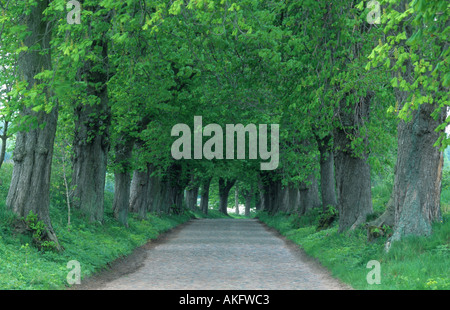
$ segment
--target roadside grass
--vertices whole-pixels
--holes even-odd
[[[384,250],[387,237],[381,237],[372,242],[368,242],[366,229],[359,228],[351,232],[337,233],[337,222],[327,229],[318,231],[317,227],[320,210],[316,208],[300,218],[295,214],[280,214],[273,216],[263,212],[258,213],[257,218],[271,227],[277,230],[288,239],[299,245],[308,255],[315,258],[331,272],[333,276],[359,290],[446,290],[450,289],[450,214],[448,210],[448,200],[444,197],[450,197],[450,193],[446,190],[442,192],[443,200],[443,221],[433,225],[433,235],[426,237],[408,237],[399,242],[393,242],[388,253]],[[375,260],[380,263],[381,279],[381,284],[368,284],[367,277],[373,266],[367,267],[368,261]],[[382,214],[381,204],[374,203],[374,213]],[[391,192],[381,188],[374,190],[385,194]],[[379,195],[375,194],[375,199],[380,199]]]
[[[64,201],[58,196],[53,198],[50,208],[50,213],[53,227],[64,252],[41,251],[32,245],[32,234],[16,232],[13,227],[18,217],[4,207],[12,173],[12,164],[4,164],[0,171],[1,184],[0,189],[0,290],[41,290],[52,289],[59,290],[68,288],[67,276],[73,267],[68,266],[68,262],[74,260],[79,261],[81,268],[81,280],[97,272],[107,268],[114,260],[131,254],[133,250],[156,238],[161,234],[173,228],[194,218],[230,218],[234,215],[227,216],[214,209],[208,210],[208,216],[199,211],[186,211],[179,215],[161,215],[148,213],[146,219],[140,219],[134,214],[129,214],[128,221],[129,227],[125,228],[114,219],[111,208],[113,200],[113,193],[105,191],[105,211],[103,223],[88,223],[77,210],[71,210],[71,225],[68,227],[67,209]]]
[[[148,213],[146,219],[142,220],[131,213],[128,220],[129,227],[125,228],[114,219],[111,208],[112,202],[112,193],[105,193],[105,214],[103,223],[86,223],[82,215],[73,210],[71,216],[71,226],[67,226],[67,211],[64,204],[51,205],[50,211],[53,227],[60,243],[65,250],[61,253],[50,251],[40,251],[32,245],[31,235],[15,232],[13,224],[17,217],[5,208],[5,201],[9,185],[9,180],[12,169],[11,165],[4,164],[1,169],[2,186],[0,184],[0,289],[18,290],[61,289],[67,288],[67,274],[73,269],[66,267],[69,261],[76,260],[81,264],[81,280],[103,269],[108,268],[108,264],[119,258],[130,254],[136,248],[143,245],[150,240],[178,225],[191,219],[193,215],[188,213],[177,215],[160,215]]]

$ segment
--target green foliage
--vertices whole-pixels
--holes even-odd
[[[423,104],[433,104],[435,110],[431,116],[436,117],[450,104],[449,81],[450,73],[448,41],[449,36],[448,27],[449,12],[448,7],[448,2],[444,0],[431,2],[426,4],[423,0],[413,1],[409,3],[398,0],[393,1],[381,1],[381,5],[386,5],[382,19],[382,23],[384,26],[385,42],[380,41],[369,56],[371,61],[366,68],[375,67],[381,64],[392,73],[390,84],[397,91],[404,91],[407,95],[405,102],[398,102],[390,107],[388,111],[397,114],[400,119],[407,120],[411,118],[411,112],[418,109]],[[443,149],[449,144],[449,140],[444,131],[449,122],[448,118],[435,129],[442,134],[437,141],[432,141]]]
[[[34,214],[32,209],[24,220],[27,227],[32,233],[32,240],[34,245],[40,250],[46,251],[51,250],[55,250],[56,246],[54,242],[47,240],[47,228],[44,222],[39,220],[37,214]]]

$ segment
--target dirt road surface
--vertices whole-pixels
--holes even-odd
[[[329,273],[315,261],[304,254],[295,244],[286,240],[276,232],[255,219],[197,219],[184,224],[155,241],[150,242],[137,250],[131,255],[113,264],[110,269],[86,280],[82,281],[81,285],[76,285],[72,289],[127,290],[316,290],[333,290],[350,289],[350,287],[331,277]]]

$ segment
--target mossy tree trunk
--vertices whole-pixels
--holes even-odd
[[[370,93],[364,97],[359,97],[359,101],[348,106],[345,99],[341,100],[339,108],[339,115],[341,122],[340,126],[336,128],[334,134],[336,151],[335,155],[336,173],[336,184],[338,201],[339,221],[339,227],[338,231],[342,232],[347,229],[354,229],[360,224],[364,223],[367,215],[373,212],[371,193],[371,182],[370,167],[368,161],[368,139],[358,128],[364,127],[364,123],[369,121],[369,110],[372,94]],[[360,144],[352,147],[352,139],[356,138],[360,139]]]
[[[58,113],[56,106],[48,113],[43,111],[37,112],[33,111],[31,106],[23,108],[20,112],[20,116],[33,117],[37,122],[38,127],[32,126],[17,133],[13,158],[14,166],[9,190],[6,201],[6,206],[19,216],[26,217],[31,211],[38,216],[38,220],[44,222],[47,228],[47,238],[55,243],[58,249],[61,249],[51,224],[49,213],[49,194],[52,160]],[[52,70],[50,50],[50,35],[52,31],[49,23],[45,21],[43,13],[48,6],[48,0],[40,0],[30,7],[30,14],[19,17],[26,26],[28,32],[24,38],[23,43],[29,49],[19,55],[17,67],[19,76],[23,77],[28,84],[28,90],[41,82],[33,77],[44,70]],[[42,96],[46,96],[46,101],[49,102],[50,92],[49,88],[44,88]]]
[[[87,96],[99,99],[94,103],[90,103],[86,104],[82,102],[78,103],[75,109],[75,133],[73,147],[73,172],[72,181],[74,186],[73,201],[74,207],[79,209],[87,216],[89,221],[103,221],[104,205],[104,193],[108,153],[110,146],[110,139],[109,132],[111,120],[111,112],[108,97],[107,83],[109,78],[108,73],[108,43],[104,36],[100,34],[94,34],[100,38],[94,39],[92,45],[92,53],[98,53],[95,60],[86,60],[83,67],[79,73],[87,82]]]
[[[127,220],[129,208],[130,196],[131,170],[132,165],[130,161],[133,149],[134,141],[135,140],[125,136],[120,138],[115,147],[115,162],[116,166],[115,177],[114,198],[113,205],[113,212],[116,219],[123,225],[128,226]]]
[[[395,210],[395,225],[392,240],[399,240],[406,235],[431,235],[432,223],[441,219],[440,201],[443,160],[443,154],[433,144],[437,141],[439,134],[434,129],[445,120],[446,114],[444,108],[436,121],[431,115],[436,105],[423,104],[413,113],[411,122],[400,121],[398,128],[398,152],[393,193],[393,202]]]

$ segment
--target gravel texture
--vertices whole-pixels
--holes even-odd
[[[255,219],[197,219],[189,222],[162,236],[159,240],[150,242],[128,257],[113,264],[110,269],[85,281],[72,289],[133,290],[315,290],[328,290],[351,289],[333,277],[315,261],[304,254],[295,244],[286,240],[276,232]]]

